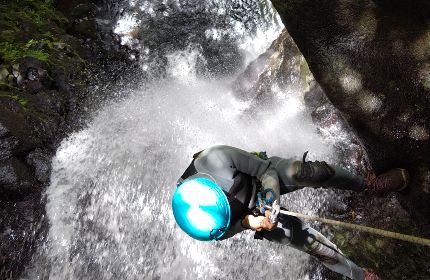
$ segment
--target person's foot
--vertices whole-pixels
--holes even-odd
[[[381,280],[381,278],[377,275],[376,274],[376,273],[372,271],[374,270],[368,269],[365,268],[364,271],[364,280]]]
[[[384,173],[377,176],[373,173],[368,174],[365,179],[365,190],[374,193],[383,193],[396,191],[400,191],[406,188],[409,182],[409,177],[410,179],[409,173],[406,169],[397,168],[388,171]]]

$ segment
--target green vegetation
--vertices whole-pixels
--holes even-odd
[[[0,93],[0,98],[2,97],[6,97],[11,99],[19,103],[24,110],[25,111],[27,110],[28,100],[27,100],[23,98],[18,95],[14,95],[9,93],[1,92]]]
[[[55,47],[60,45],[70,50],[70,46],[63,42],[58,37],[65,32],[60,27],[66,24],[67,20],[59,13],[54,9],[52,0],[13,0],[0,4],[0,13],[2,16],[0,19],[0,57],[3,61],[11,63],[19,60],[24,57],[32,57],[50,64],[62,64],[63,57],[60,54],[65,51]],[[80,60],[79,56],[71,50],[67,57]]]
[[[60,73],[67,73],[80,69],[84,62],[76,52],[77,40],[66,33],[68,21],[54,6],[53,0],[13,0],[0,2],[0,69],[2,73],[0,80],[0,100],[2,104],[0,115],[13,103],[19,104],[23,111],[19,112],[32,118],[43,119],[37,113],[25,86],[19,85],[18,80],[26,79],[25,75],[26,59],[30,57],[38,60],[43,73],[42,90],[50,89],[54,77]],[[75,78],[75,84],[79,85],[79,79]]]
[[[340,228],[335,231],[333,240],[345,254],[361,266],[373,268],[382,275],[386,276],[387,279],[421,279],[417,274],[418,267],[425,272],[430,268],[430,264],[428,261],[430,254],[426,247],[406,242],[388,238],[381,237],[365,233],[359,233]],[[415,226],[405,222],[397,224],[392,230],[412,235],[418,235],[419,231]]]

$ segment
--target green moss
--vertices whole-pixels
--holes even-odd
[[[7,60],[8,61],[15,61],[21,58],[26,57],[33,57],[38,59],[42,61],[48,62],[48,60],[50,56],[50,54],[42,50],[38,50],[33,48],[24,46],[20,46],[19,44],[13,44],[6,42],[2,43],[0,43],[0,52],[2,55],[3,59]]]
[[[0,4],[0,13],[2,16],[0,19],[0,55],[3,60],[7,62],[12,63],[26,57],[33,57],[49,64],[62,64],[61,50],[54,48],[55,43],[64,43],[59,39],[64,32],[58,26],[67,21],[64,17],[54,9],[53,4],[51,0],[28,0],[20,1],[15,0]],[[76,53],[72,53],[73,55],[68,60],[77,58]],[[63,63],[69,64],[67,61]]]
[[[308,90],[310,85],[309,85],[312,78],[312,74],[306,61],[304,58],[300,58],[300,66],[301,80],[305,85],[305,86]]]
[[[2,82],[0,82],[0,91],[4,90],[5,91],[16,91],[20,90],[18,88],[6,83]]]
[[[27,99],[21,97],[21,96],[8,93],[4,92],[0,92],[0,97],[6,97],[11,99],[19,103],[24,110],[27,111],[28,101]]]
[[[426,271],[430,271],[430,264],[428,261],[430,254],[427,247],[418,245],[389,238],[385,238],[365,233],[356,233],[343,229],[339,229],[334,232],[334,236],[333,240],[346,255],[362,267],[369,267],[374,269],[382,275],[386,276],[386,279],[391,279],[395,280],[399,279],[429,279],[425,277],[430,276]],[[404,222],[396,225],[395,231],[402,232],[409,234],[416,235],[418,229],[409,223]],[[419,273],[416,271],[422,271]]]
[[[53,20],[59,22],[63,22],[67,20],[54,9],[53,2],[52,0],[12,0],[0,5],[0,10],[4,16],[4,21],[8,22],[12,22],[17,19],[30,22],[38,27],[41,27],[46,24],[47,21]]]

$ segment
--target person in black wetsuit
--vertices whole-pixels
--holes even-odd
[[[366,178],[352,173],[338,166],[330,165],[323,161],[306,161],[307,152],[303,156],[303,161],[278,157],[259,157],[254,154],[229,146],[220,145],[211,147],[195,154],[191,163],[177,183],[179,187],[185,182],[199,178],[208,178],[226,194],[230,210],[228,227],[222,229],[216,240],[222,240],[230,237],[244,230],[251,229],[262,233],[262,238],[270,241],[288,245],[305,252],[317,258],[328,268],[354,280],[364,280],[379,279],[375,274],[358,266],[346,257],[336,246],[320,233],[307,225],[295,217],[279,214],[277,223],[271,224],[268,218],[270,212],[263,209],[261,203],[270,205],[283,194],[305,187],[332,187],[347,190],[377,192],[399,191],[407,186],[409,179],[408,172],[404,169],[394,169],[378,176],[370,173]],[[184,218],[180,209],[174,205],[175,218],[180,225],[179,221]],[[181,227],[189,234],[193,236],[186,227]]]

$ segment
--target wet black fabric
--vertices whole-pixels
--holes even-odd
[[[194,162],[195,160],[202,151],[199,152],[193,155],[193,159],[189,166],[187,168],[181,177],[182,180],[185,180],[190,177],[198,173],[197,169],[195,167]]]
[[[253,184],[252,182],[253,178],[249,175],[242,173],[238,173],[234,178],[234,184],[229,192],[225,192],[229,201],[230,209],[231,207],[231,212],[230,225],[234,224],[238,221],[244,218],[245,215],[251,213],[251,208],[250,204],[252,197],[252,190]]]
[[[185,180],[190,177],[198,173],[197,172],[197,171],[194,165],[194,163],[195,159],[193,159],[189,166],[187,168],[184,172],[182,176],[181,177],[182,180]]]
[[[261,237],[269,241],[284,245],[290,246],[294,248],[307,253],[310,255],[315,257],[331,270],[355,280],[364,280],[364,270],[350,260],[339,250],[337,246],[320,233],[298,218],[280,213],[278,217],[279,220],[278,227],[271,231],[265,231]]]
[[[333,177],[335,173],[334,169],[329,166],[325,161],[306,161],[306,157],[309,152],[305,152],[303,156],[302,162],[296,176],[297,181],[307,181],[319,183],[324,182]]]

